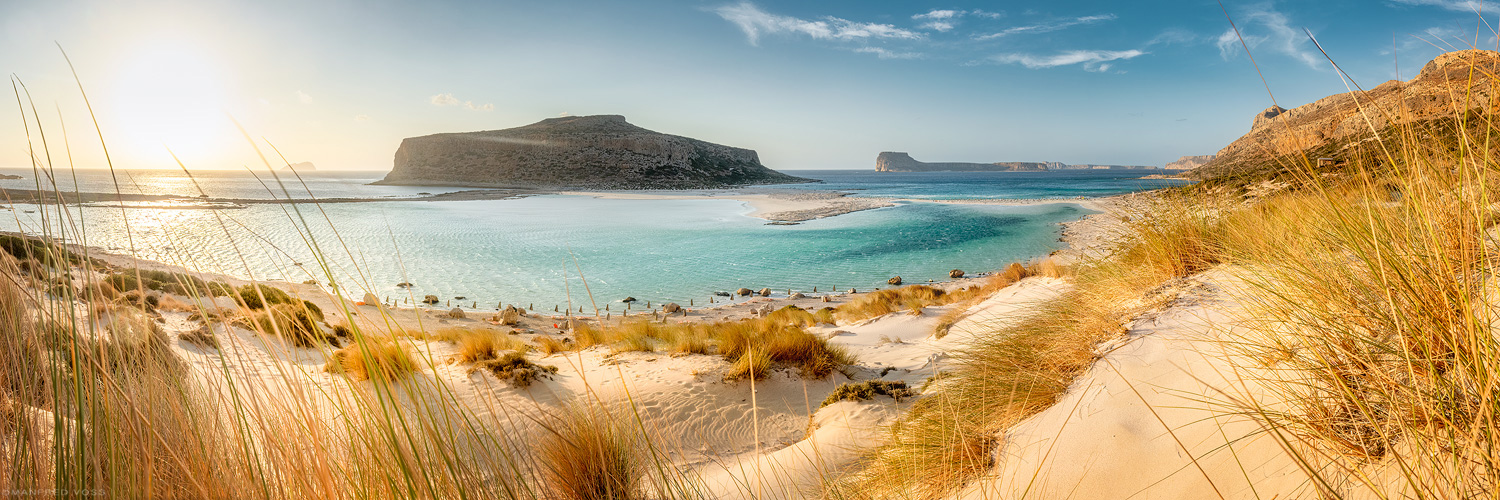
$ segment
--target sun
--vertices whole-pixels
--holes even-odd
[[[225,80],[216,60],[191,42],[182,40],[159,40],[143,44],[123,54],[118,71],[111,80],[110,109],[114,130],[107,131],[106,140],[121,146],[124,153],[146,168],[175,168],[167,154],[168,148],[196,168],[212,168],[225,149],[232,146],[236,132],[226,113],[227,101]]]

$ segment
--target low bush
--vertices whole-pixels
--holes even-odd
[[[474,369],[485,369],[490,371],[497,379],[508,381],[513,387],[524,388],[529,387],[533,382],[541,378],[545,378],[558,372],[558,368],[554,366],[536,364],[528,360],[523,353],[513,351],[493,358],[477,361],[474,365]]]
[[[878,395],[891,397],[899,402],[906,398],[915,396],[916,392],[909,388],[905,382],[901,381],[870,380],[862,382],[842,384],[829,394],[819,408],[841,401],[866,401],[874,399]]]

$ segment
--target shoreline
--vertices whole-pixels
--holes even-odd
[[[714,297],[715,302],[692,301],[679,305],[690,312],[677,317],[684,321],[717,321],[752,317],[758,309],[774,304],[776,308],[792,305],[811,310],[823,307],[834,307],[867,293],[882,289],[919,284],[950,290],[976,284],[1002,269],[987,269],[958,278],[924,281],[909,281],[897,286],[887,285],[866,289],[819,290],[814,292],[794,290],[774,290],[766,297],[753,292],[750,296]],[[1075,203],[1095,212],[1071,221],[1059,223],[1062,228],[1058,241],[1063,242],[1063,247],[1032,259],[1052,258],[1063,264],[1069,264],[1090,256],[1097,256],[1112,238],[1121,219],[1114,212],[1126,204],[1129,194],[1087,199],[973,200],[904,200],[900,201],[1017,206],[1057,203]],[[342,309],[334,302],[337,295],[326,283],[310,284],[279,280],[249,280],[225,274],[190,269],[181,265],[142,258],[101,247],[64,241],[65,248],[117,267],[178,272],[213,280],[219,280],[238,286],[254,282],[279,287],[304,298],[312,298],[331,312]],[[804,199],[776,199],[769,193],[679,193],[667,198],[660,193],[623,193],[563,193],[559,194],[610,196],[619,199],[736,199],[752,205],[762,203],[757,210],[778,209],[791,205],[843,198],[820,193]],[[472,305],[454,304],[451,299],[431,306],[419,305],[420,294],[413,292],[406,296],[388,295],[394,304],[381,307],[409,314],[424,312],[440,321],[452,309],[460,309],[469,314],[491,314],[499,311],[500,307],[474,306],[478,300],[464,300]],[[547,312],[542,308],[529,310],[550,321],[594,318],[593,312]],[[601,317],[617,318],[626,305],[616,299],[598,304]],[[363,290],[341,286],[344,290],[343,298],[351,310],[356,310]],[[626,310],[635,314],[648,314],[660,309],[666,302],[642,302],[652,305],[649,309],[637,304]],[[35,240],[38,236],[0,230],[0,234]],[[800,293],[802,298],[791,298],[790,292]],[[574,307],[584,307],[588,304],[579,302]],[[536,304],[505,303],[518,306]]]
[[[762,219],[773,225],[790,225],[862,211],[895,206],[900,203],[928,203],[1015,206],[1060,203],[1072,203],[1097,212],[1100,198],[977,199],[929,199],[898,197],[860,197],[849,191],[782,188],[771,186],[741,188],[666,190],[570,190],[478,189],[405,197],[262,198],[222,198],[173,195],[87,192],[61,192],[0,188],[0,197],[8,204],[54,204],[83,205],[101,208],[203,210],[242,209],[252,205],[313,203],[317,204],[395,202],[474,201],[515,199],[543,195],[585,196],[604,199],[678,200],[705,199],[729,199],[744,202],[751,209],[747,216]]]

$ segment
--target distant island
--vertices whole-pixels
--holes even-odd
[[[15,180],[22,179],[22,176],[16,175],[0,174],[0,180]]]
[[[757,152],[649,130],[631,124],[618,114],[551,118],[529,125],[503,130],[439,134],[404,139],[395,154],[393,170],[376,185],[430,185],[545,189],[697,189],[809,182],[813,180],[786,175],[761,165]]]
[[[282,168],[282,170],[287,171],[307,172],[316,171],[316,169],[313,163],[308,161],[298,163],[294,163]]]
[[[1106,170],[1158,169],[1154,166],[1098,165],[1088,164],[1066,164],[1059,162],[1005,162],[983,163],[943,162],[925,162],[917,161],[906,152],[881,152],[877,157],[875,170],[881,172],[936,172],[940,171],[965,172],[1053,171],[1058,170]]]

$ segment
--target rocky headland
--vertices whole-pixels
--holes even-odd
[[[983,163],[951,162],[925,162],[917,161],[906,152],[881,152],[877,157],[875,170],[879,172],[1010,172],[1014,171],[1033,172],[1063,170],[1124,170],[1157,169],[1153,166],[1078,164],[1068,164],[1060,162],[1005,162]]]
[[[439,134],[405,139],[395,154],[393,170],[377,184],[400,185],[430,185],[546,189],[704,189],[766,184],[813,182],[781,173],[761,165],[756,151],[651,131],[631,124],[619,115],[597,115],[546,119],[530,125],[503,130]]]
[[[1397,137],[1408,134],[1434,144],[1449,143],[1466,127],[1478,126],[1478,120],[1471,122],[1460,118],[1494,105],[1495,83],[1493,78],[1481,78],[1476,75],[1493,75],[1500,66],[1500,53],[1487,50],[1463,50],[1440,55],[1424,66],[1417,76],[1406,82],[1390,80],[1372,89],[1334,95],[1290,110],[1273,106],[1257,114],[1248,133],[1219,151],[1215,159],[1187,174],[1199,179],[1269,176],[1286,169],[1301,167],[1303,161],[1317,168],[1335,168],[1352,160],[1366,161],[1370,167],[1384,162],[1378,138]]]
[[[1047,164],[1043,162],[1008,162],[986,163],[943,162],[933,163],[917,161],[906,152],[880,152],[876,160],[876,171],[885,172],[913,172],[958,171],[970,172],[985,171],[1047,171]]]
[[[1166,164],[1163,168],[1169,170],[1192,170],[1207,164],[1215,159],[1216,155],[1191,155],[1181,157],[1176,161]]]

